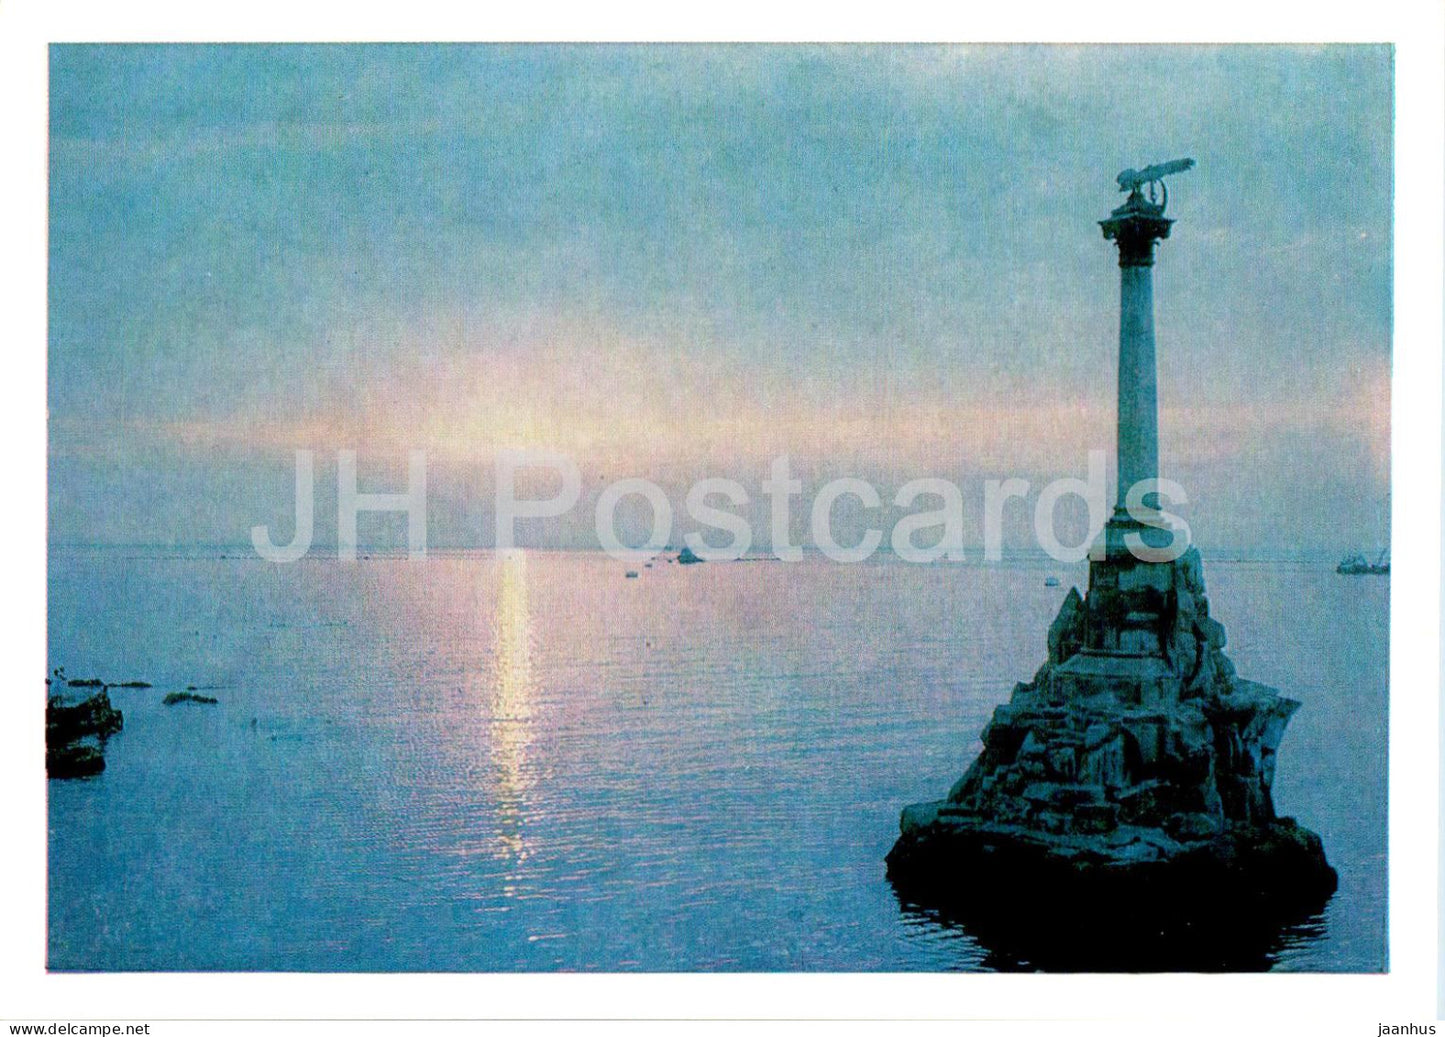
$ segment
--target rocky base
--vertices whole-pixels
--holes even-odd
[[[1128,902],[1136,912],[1150,905],[1162,908],[1228,905],[1318,910],[1336,889],[1338,876],[1326,860],[1319,837],[1287,817],[1264,825],[1232,828],[1206,841],[1178,842],[1157,829],[1122,826],[1106,836],[1052,836],[1010,826],[971,821],[951,824],[946,818],[902,834],[887,857],[888,875],[895,883],[923,891],[933,888],[977,889],[989,897],[1005,891],[1024,892],[1035,901],[1045,899]]]
[[[1155,829],[1119,829],[1107,836],[1043,836],[1027,830],[977,822],[951,823],[946,818],[903,833],[888,856],[888,874],[904,907],[963,928],[990,952],[989,966],[1004,970],[1091,971],[1247,971],[1267,969],[1292,935],[1308,929],[1337,887],[1337,873],[1327,864],[1319,837],[1286,817],[1264,825],[1232,828],[1208,840],[1179,843]]]
[[[1055,947],[1062,932],[1087,933],[1083,958],[1063,968],[1223,968],[1253,942],[1244,936],[1320,910],[1338,882],[1316,835],[1275,813],[1271,791],[1280,741],[1298,702],[1237,675],[1225,652],[1225,630],[1210,616],[1199,555],[1192,548],[1174,561],[1142,561],[1120,547],[1133,527],[1118,519],[1106,528],[1107,554],[1091,563],[1088,594],[1070,591],[1048,633],[1048,659],[1030,682],[1019,684],[982,733],[983,750],[943,800],[907,806],[900,820],[901,835],[888,857],[889,874],[904,899],[954,910],[970,929],[989,928],[993,911],[1014,935],[1036,920]],[[1130,964],[1111,966],[1103,945],[1117,938]],[[1163,953],[1174,937],[1183,937],[1184,960]],[[1132,953],[1155,946],[1159,965]],[[1218,933],[1221,958],[1204,932]]]

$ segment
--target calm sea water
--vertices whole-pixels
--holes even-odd
[[[253,557],[56,548],[50,562],[49,657],[72,675],[152,682],[153,690],[112,690],[126,727],[110,744],[103,776],[50,783],[49,966],[63,970],[931,970],[992,968],[998,962],[968,931],[899,904],[882,865],[904,803],[940,797],[974,757],[987,715],[1043,662],[1045,629],[1082,567],[747,562],[656,566],[626,580],[623,565],[596,553],[434,554],[423,562],[376,557],[347,566],[324,556],[281,567]],[[1342,884],[1321,918],[1283,935],[1269,961],[1283,970],[1381,970],[1385,965],[1388,579],[1337,577],[1327,565],[1206,562],[1213,611],[1226,625],[1238,670],[1302,701],[1279,756],[1276,806],[1320,833]],[[194,684],[220,704],[162,706],[162,695]]]

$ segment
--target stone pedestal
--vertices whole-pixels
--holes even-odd
[[[1210,614],[1199,555],[1192,547],[1173,563],[1143,562],[1126,553],[1092,562],[1087,595],[1071,589],[1047,634],[1047,659],[1030,682],[1019,684],[982,733],[983,751],[943,799],[904,808],[900,836],[887,859],[895,883],[914,893],[952,898],[1027,896],[1033,908],[1047,901],[1057,921],[1075,909],[1097,912],[1110,902],[1134,915],[1177,918],[1186,929],[1235,909],[1251,913],[1318,910],[1337,885],[1317,836],[1275,813],[1271,792],[1277,750],[1296,702],[1238,675],[1225,653],[1225,630]]]

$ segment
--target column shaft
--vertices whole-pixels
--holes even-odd
[[[1144,265],[1121,265],[1117,432],[1118,507],[1123,508],[1129,489],[1139,481],[1158,478],[1158,428],[1157,385],[1152,290],[1152,267]],[[1151,493],[1146,500],[1151,504],[1155,498]]]

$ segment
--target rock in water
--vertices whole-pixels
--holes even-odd
[[[1046,934],[1067,925],[1118,935],[1120,925],[1135,919],[1149,940],[1172,934],[1189,940],[1239,917],[1300,917],[1320,909],[1338,882],[1316,835],[1275,813],[1271,795],[1276,755],[1289,718],[1299,705],[1270,688],[1238,677],[1224,653],[1224,628],[1210,617],[1199,555],[1192,547],[1177,561],[1153,564],[1119,551],[1092,563],[1087,598],[1072,590],[1047,634],[1048,659],[1029,684],[1019,684],[982,733],[983,751],[944,799],[903,809],[900,836],[887,858],[889,875],[905,900],[946,905],[985,930],[999,922],[1019,933],[1023,916],[1034,918]],[[1074,968],[1112,967],[1086,953]],[[1213,958],[1183,966],[1207,970]]]
[[[48,745],[60,745],[91,736],[104,739],[123,729],[123,714],[113,706],[107,692],[103,690],[84,699],[61,694],[47,698],[46,731]]]
[[[74,778],[91,776],[104,770],[105,765],[103,753],[106,740],[123,729],[123,714],[112,705],[107,692],[103,690],[84,698],[77,698],[68,694],[51,695],[47,698],[46,717],[46,769],[49,778]],[[88,684],[71,684],[76,687],[92,687]]]
[[[162,701],[164,705],[171,706],[182,703],[211,704],[218,704],[218,699],[210,696],[197,694],[192,689],[184,692],[173,692],[166,695]]]

